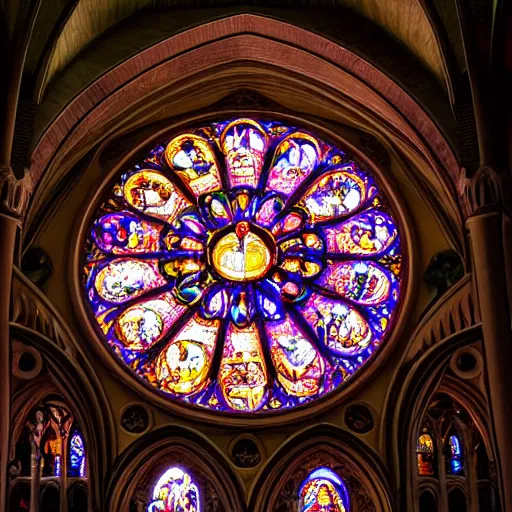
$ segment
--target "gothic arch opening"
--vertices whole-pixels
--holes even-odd
[[[217,509],[244,512],[245,508],[241,484],[223,454],[211,443],[202,436],[188,429],[175,426],[159,428],[141,436],[118,457],[108,487],[106,504],[109,510],[128,510],[136,512],[155,512],[167,503],[169,507],[189,503],[194,512]]]
[[[267,462],[260,473],[258,480],[251,490],[249,501],[249,509],[258,512],[270,510],[299,510],[304,506],[307,495],[309,505],[315,506],[324,499],[337,512],[355,512],[387,510],[391,502],[388,485],[379,460],[354,436],[341,429],[328,425],[321,425],[301,432],[282,445]]]
[[[431,491],[426,490],[421,492],[419,502],[419,512],[437,512],[438,508],[437,505],[437,501],[434,495]]]

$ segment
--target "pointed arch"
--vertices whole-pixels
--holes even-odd
[[[435,497],[434,493],[429,490],[425,490],[421,492],[419,502],[419,512],[437,512],[438,509],[436,497]]]
[[[105,476],[111,467],[117,443],[112,413],[104,392],[92,369],[82,358],[81,354],[74,352],[68,347],[66,351],[45,336],[27,327],[11,323],[11,337],[24,344],[33,347],[40,353],[45,363],[47,373],[41,375],[28,383],[13,397],[11,412],[11,460],[15,455],[15,447],[25,425],[25,419],[31,410],[48,396],[59,399],[70,411],[80,427],[87,450],[90,467],[88,483],[90,499],[94,507],[100,507],[105,483]],[[83,370],[87,367],[87,374]]]
[[[493,442],[490,433],[488,412],[485,399],[478,389],[462,379],[451,376],[447,370],[451,357],[460,350],[471,345],[478,351],[482,334],[480,324],[471,326],[447,337],[426,348],[407,364],[403,364],[389,393],[387,403],[393,407],[393,411],[389,410],[387,428],[387,441],[391,447],[388,464],[395,469],[396,481],[400,490],[398,510],[411,510],[418,507],[419,499],[425,484],[449,489],[458,486],[471,496],[471,501],[478,501],[478,489],[468,482],[469,474],[464,476],[465,466],[464,454],[481,439],[485,446],[485,453],[489,455],[490,466],[494,467]],[[435,395],[443,402],[442,396],[456,405],[450,417],[444,424],[433,428],[433,438],[438,457],[436,466],[440,477],[439,483],[420,475],[412,466],[413,454],[417,449],[417,437],[421,432],[425,421],[432,418],[427,412]],[[451,447],[448,439],[453,435],[457,435],[460,451],[456,465],[458,474],[449,470]],[[484,489],[482,500],[488,500],[488,494],[495,501],[500,501],[497,494],[498,482],[494,479],[482,480],[481,484]],[[446,491],[440,498],[441,508],[448,507]],[[471,476],[476,469],[471,458]],[[444,406],[435,406],[441,410]],[[381,441],[386,439],[383,435]]]
[[[328,424],[321,424],[298,433],[283,444],[265,464],[251,490],[248,501],[250,510],[254,512],[266,512],[270,510],[296,510],[303,486],[308,479],[319,475],[318,469],[325,468],[330,476],[335,475],[334,481],[343,483],[346,493],[339,491],[348,506],[347,512],[354,512],[386,510],[394,510],[386,471],[381,461],[371,449],[357,437],[338,427]]]
[[[417,470],[413,466],[417,460],[414,456],[417,444],[417,436],[421,431],[424,415],[431,398],[436,390],[441,392],[451,381],[443,379],[450,357],[460,349],[480,341],[482,336],[480,323],[472,327],[466,328],[439,341],[425,350],[414,360],[408,364],[404,364],[396,376],[386,400],[386,412],[387,424],[382,426],[381,444],[387,443],[391,449],[387,450],[389,467],[394,467],[394,481],[399,491],[398,510],[414,510],[418,505],[419,495],[416,486]],[[468,409],[476,411],[477,425],[486,431],[488,423],[484,414],[485,402],[477,402],[469,397],[476,394],[464,392],[465,385],[457,380],[457,387],[453,388],[454,393],[461,395],[463,405],[468,403]]]
[[[105,506],[105,510],[145,510],[153,512],[150,506],[159,497],[154,494],[158,489],[174,487],[175,492],[185,492],[188,487],[198,498],[195,512],[202,512],[215,503],[223,510],[238,512],[245,512],[243,487],[223,454],[209,441],[204,436],[189,429],[174,425],[160,428],[143,435],[122,452],[116,460],[108,485]],[[185,474],[190,478],[185,483]]]

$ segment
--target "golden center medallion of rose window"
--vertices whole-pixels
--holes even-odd
[[[247,281],[259,279],[265,275],[275,263],[276,255],[275,243],[271,235],[260,228],[251,225],[247,222],[239,222],[233,230],[223,232],[212,238],[211,244],[210,262],[214,269],[222,277],[234,281]]]

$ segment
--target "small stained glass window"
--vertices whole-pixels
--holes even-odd
[[[403,284],[403,255],[399,227],[383,191],[370,170],[342,149],[307,131],[277,121],[241,118],[217,122],[189,130],[159,144],[136,165],[120,173],[89,225],[82,270],[83,284],[89,310],[99,333],[115,356],[146,384],[171,399],[220,412],[252,413],[291,409],[309,403],[339,388],[372,359],[392,331]]]
[[[428,434],[423,434],[418,437],[417,446],[417,462],[418,474],[422,476],[434,476],[435,472],[434,463],[434,443],[432,437]]]
[[[321,467],[312,471],[302,485],[299,495],[299,512],[349,512],[349,497],[345,485],[339,476],[329,468],[325,467]]]
[[[69,456],[68,477],[77,477],[84,478],[86,475],[86,454],[84,441],[82,435],[78,429],[75,429],[69,438]]]
[[[449,437],[448,443],[449,449],[448,472],[455,475],[463,474],[463,461],[461,444],[458,436],[454,434]]]
[[[173,467],[166,470],[158,480],[154,488],[147,510],[147,512],[202,512],[199,490],[191,474],[177,467]]]

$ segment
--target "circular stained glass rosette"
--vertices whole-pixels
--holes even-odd
[[[290,409],[322,397],[345,383],[372,358],[375,351],[384,343],[392,327],[402,286],[402,252],[397,224],[374,177],[345,152],[306,131],[271,120],[235,119],[194,129],[154,148],[140,164],[122,174],[97,212],[88,232],[83,270],[83,284],[91,313],[104,339],[118,358],[145,382],[170,398],[216,411],[248,413]]]

